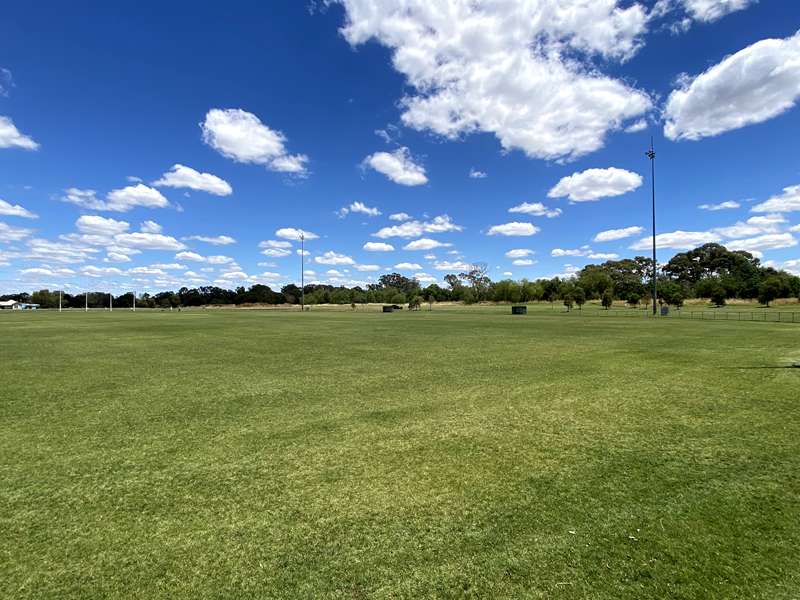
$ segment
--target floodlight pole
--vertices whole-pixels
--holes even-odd
[[[59,305],[58,309],[59,313],[62,312],[62,292],[60,289],[59,294]]]
[[[85,312],[88,312],[88,287],[85,293]]]
[[[132,293],[132,307],[134,313],[136,309],[136,294],[135,289]]]
[[[305,312],[304,311],[304,233],[303,231],[300,232],[301,250],[300,256],[301,258],[301,313]]]
[[[656,214],[655,191],[655,172],[654,168],[656,155],[653,146],[653,139],[651,136],[651,143],[650,148],[645,155],[651,160],[651,175],[652,197],[652,258],[653,262],[652,273],[653,286],[652,291],[652,310],[654,317],[657,313],[657,266],[656,243]]]
[[[111,292],[109,292],[109,309],[111,313],[113,310],[113,296]]]

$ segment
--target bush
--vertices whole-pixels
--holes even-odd
[[[613,306],[613,294],[610,288],[604,291],[602,295],[601,302],[602,306],[607,310]]]

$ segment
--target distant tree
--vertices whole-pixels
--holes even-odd
[[[726,292],[724,288],[720,285],[713,287],[709,296],[712,303],[720,308],[726,304]]]
[[[491,279],[487,276],[488,266],[486,263],[473,263],[470,267],[468,271],[459,274],[459,278],[469,282],[474,293],[475,298],[478,302],[486,299],[487,292],[491,283]]]
[[[419,310],[421,305],[422,300],[420,296],[419,297],[418,295],[413,297],[409,300],[408,305],[409,310]]]
[[[659,281],[659,285],[658,289],[660,297],[666,304],[679,308],[683,305],[685,297],[683,288],[679,283],[668,280],[663,282]]]
[[[630,306],[636,308],[639,304],[641,299],[641,295],[637,292],[631,290],[627,295],[627,302]]]
[[[389,301],[392,304],[401,305],[406,303],[406,296],[400,292],[395,292],[391,297]]]
[[[444,280],[452,290],[457,289],[455,288],[462,286],[461,281],[457,275],[453,274],[448,274],[444,276]]]
[[[566,308],[567,308],[567,311],[571,311],[573,305],[575,301],[573,295],[574,294],[570,291],[565,294],[562,299],[563,299],[563,303]]]
[[[610,309],[613,305],[614,298],[613,295],[613,291],[611,288],[607,288],[602,294],[601,303],[606,310]]]
[[[579,308],[581,310],[586,301],[586,293],[583,287],[579,286],[576,286],[573,293],[575,303]]]
[[[759,287],[758,296],[758,301],[762,304],[768,307],[772,301],[782,296],[784,289],[784,284],[778,277],[772,276],[764,280]]]

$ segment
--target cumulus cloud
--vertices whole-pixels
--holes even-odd
[[[379,242],[366,242],[363,246],[363,250],[374,252],[388,252],[396,249],[391,244]]]
[[[770,214],[762,216],[755,216],[750,218],[745,221],[739,221],[731,226],[712,229],[712,231],[728,238],[740,238],[748,236],[754,236],[767,233],[776,233],[780,231],[782,225],[786,223],[786,219],[780,214]]]
[[[182,243],[173,237],[159,234],[140,232],[117,234],[114,239],[118,243],[124,246],[146,250],[183,250],[186,246]]]
[[[687,12],[696,20],[707,22],[715,21],[733,12],[744,9],[758,0],[681,0]]]
[[[379,271],[381,267],[379,265],[371,264],[356,264],[355,269],[360,272],[374,272]]]
[[[548,218],[553,218],[562,214],[562,210],[559,208],[552,209],[539,202],[533,203],[524,202],[516,206],[509,208],[507,212],[514,213],[518,213],[527,214],[535,216],[544,216]]]
[[[702,210],[713,211],[718,211],[722,210],[735,209],[741,206],[739,202],[733,201],[724,201],[724,202],[713,204],[704,204],[698,205],[698,208]]]
[[[484,172],[476,169],[475,168],[471,168],[469,172],[469,178],[476,179],[481,179],[486,178],[488,177],[487,173]]]
[[[182,188],[186,188],[198,191],[204,191],[214,195],[225,196],[232,194],[233,190],[229,183],[222,179],[214,175],[207,173],[201,173],[190,167],[179,164],[174,164],[170,171],[164,173],[159,180],[154,181],[152,185],[161,187]]]
[[[402,147],[392,152],[377,152],[365,158],[362,165],[367,166],[383,174],[392,181],[398,184],[406,186],[416,186],[426,184],[428,180],[423,166],[416,164],[411,156],[408,148]]]
[[[112,243],[111,238],[118,234],[126,232],[129,228],[129,223],[125,221],[120,221],[95,215],[83,215],[77,219],[75,224],[77,229],[83,234],[100,236],[109,238],[109,243]]]
[[[283,239],[295,241],[300,241],[302,237],[306,240],[311,240],[318,239],[319,236],[312,232],[290,227],[282,228],[275,231],[275,236]]]
[[[562,179],[549,191],[548,196],[552,198],[567,197],[573,202],[594,201],[606,197],[612,197],[621,195],[636,189],[642,185],[642,177],[636,173],[622,169],[613,167],[604,169],[595,168],[575,173]]]
[[[23,228],[15,228],[3,222],[0,222],[0,242],[6,242],[6,243],[19,241],[31,235],[32,230]]]
[[[418,270],[422,269],[422,266],[416,263],[402,262],[397,264],[392,268],[399,270],[404,270],[409,271],[414,270]]]
[[[337,213],[342,219],[349,213],[360,213],[372,217],[382,215],[379,209],[375,207],[368,207],[363,202],[357,201],[350,204],[349,206],[340,208]]]
[[[449,247],[453,244],[440,242],[436,240],[428,238],[421,238],[410,242],[403,247],[404,250],[411,251],[429,250],[442,247]]]
[[[206,262],[205,257],[197,253],[189,251],[184,251],[176,254],[175,257],[176,260],[181,260],[197,262]]]
[[[513,249],[506,252],[505,256],[509,258],[522,258],[533,255],[535,251],[528,249]]]
[[[626,127],[624,131],[627,133],[634,133],[639,132],[644,130],[648,127],[646,119],[641,119]]]
[[[402,237],[404,238],[417,237],[425,233],[441,233],[455,231],[462,231],[462,227],[454,223],[448,215],[440,215],[429,221],[420,221],[414,220],[406,221],[401,224],[382,228],[372,236],[384,239],[392,237]]]
[[[94,256],[99,250],[83,244],[64,242],[56,242],[44,239],[34,238],[27,242],[28,249],[25,254],[26,259],[48,261],[72,264],[84,262]],[[2,227],[0,227],[0,241],[2,241]]]
[[[147,233],[160,233],[163,231],[163,227],[155,221],[150,220],[146,220],[140,224],[140,231]]]
[[[355,261],[351,257],[331,251],[327,251],[321,255],[315,257],[314,261],[319,264],[332,265],[354,265]]]
[[[537,261],[530,259],[519,258],[512,261],[512,264],[516,266],[531,266],[537,263]]]
[[[539,228],[528,222],[511,222],[503,224],[491,226],[486,235],[521,236],[530,236],[535,234],[541,230]]]
[[[677,230],[677,231],[659,234],[656,237],[656,242],[657,248],[683,250],[689,250],[701,245],[708,243],[721,242],[721,236],[713,232],[701,231],[687,231]],[[637,250],[647,250],[652,248],[652,237],[644,237],[630,246],[630,249]]]
[[[307,174],[308,156],[301,154],[290,155],[285,146],[287,140],[283,133],[271,129],[262,123],[256,115],[240,109],[210,109],[206,115],[205,120],[201,125],[204,142],[226,157],[239,162],[263,165],[269,170],[303,176]]]
[[[217,246],[235,244],[237,239],[226,235],[212,236],[192,235],[194,236],[189,236],[182,238],[185,240],[193,240]]]
[[[800,96],[800,32],[788,38],[762,40],[728,57],[694,78],[683,78],[681,87],[671,93],[666,104],[664,133],[670,140],[697,140],[765,121],[781,114],[793,107]]]
[[[0,215],[5,216],[12,216],[33,219],[37,219],[39,216],[19,205],[13,205],[2,199],[0,199]]]
[[[471,266],[465,262],[461,261],[438,261],[433,264],[433,269],[440,271],[467,271]]]
[[[762,213],[760,212],[778,213],[800,211],[800,185],[784,187],[782,195],[774,196],[762,203],[756,205],[752,207],[751,212]]]
[[[598,242],[604,242],[613,241],[639,235],[644,231],[643,227],[639,226],[632,226],[623,228],[602,231],[594,236],[593,241]]]
[[[37,150],[40,145],[30,137],[21,133],[10,118],[5,116],[0,116],[0,148],[19,148],[27,150]]]
[[[551,256],[556,257],[583,257],[596,260],[613,260],[619,258],[619,255],[612,253],[599,253],[594,251],[588,246],[582,246],[581,248],[575,249],[566,249],[556,248],[551,251]]]
[[[342,33],[352,46],[374,39],[392,50],[392,63],[416,93],[402,99],[402,120],[407,126],[420,130],[429,130],[453,140],[468,133],[487,132],[494,134],[505,150],[522,149],[528,156],[549,159],[572,159],[602,147],[606,133],[643,114],[652,106],[647,95],[591,68],[593,54],[608,60],[624,60],[636,53],[647,26],[647,13],[640,4],[621,8],[616,0],[543,0],[536,2],[505,2],[477,3],[471,0],[388,2],[377,0],[337,0],[345,7],[347,20]]]
[[[725,245],[729,250],[743,250],[753,253],[757,253],[762,251],[787,248],[796,246],[798,242],[791,233],[774,233],[772,234],[766,234],[750,238],[730,241],[726,242]]]
[[[69,188],[65,191],[65,195],[61,197],[62,201],[74,204],[85,209],[107,211],[126,212],[136,207],[155,208],[161,208],[169,206],[167,199],[157,190],[142,184],[137,184],[114,190],[108,194],[106,200],[98,199],[94,190],[87,189]]]
[[[411,219],[411,215],[408,214],[404,212],[400,212],[398,213],[394,213],[390,215],[389,214],[389,219],[395,221],[405,221]]]

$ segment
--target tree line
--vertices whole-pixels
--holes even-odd
[[[424,287],[415,279],[396,273],[382,275],[376,283],[348,288],[323,284],[308,284],[302,290],[295,284],[284,285],[279,291],[262,284],[230,290],[214,286],[205,286],[141,295],[136,298],[136,306],[144,308],[170,308],[215,305],[270,304],[318,304],[358,304],[369,303],[408,304],[414,308],[426,303],[453,301],[469,304],[486,301],[505,302],[560,302],[569,308],[580,307],[588,300],[599,300],[607,309],[616,301],[623,301],[632,306],[651,303],[653,261],[649,257],[638,257],[587,265],[572,277],[514,281],[509,279],[491,281],[485,263],[472,264],[465,272],[446,274],[443,286],[433,283]],[[755,299],[766,305],[778,298],[800,297],[800,277],[762,264],[760,259],[745,251],[730,251],[721,245],[711,243],[676,255],[660,268],[657,284],[659,302],[680,308],[688,298],[706,298],[719,307],[732,298]],[[61,304],[64,308],[83,308],[88,301],[89,308],[108,308],[110,295],[101,291],[76,294],[62,293]],[[11,299],[39,304],[44,308],[58,308],[59,291],[46,290],[1,296],[1,300]],[[134,295],[127,293],[113,297],[113,307],[132,308]]]

